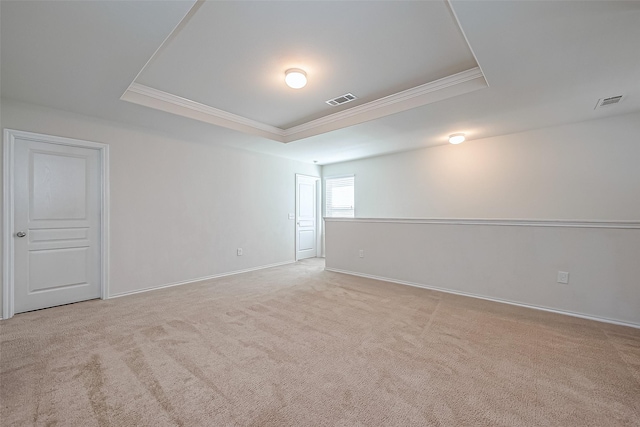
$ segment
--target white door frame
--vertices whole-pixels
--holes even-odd
[[[294,211],[294,260],[298,262],[298,253],[297,249],[298,245],[297,220],[298,206],[298,189],[297,187],[298,177],[304,177],[311,178],[316,180],[316,257],[322,257],[321,239],[320,241],[321,233],[321,225],[322,223],[321,218],[322,208],[321,204],[322,200],[322,194],[321,178],[318,176],[302,174],[295,174],[294,189],[294,198],[295,202]]]
[[[100,198],[101,202],[100,227],[100,257],[101,299],[109,299],[109,279],[108,275],[109,267],[109,145],[105,144],[61,137],[8,129],[4,129],[3,160],[3,225],[2,231],[3,241],[2,264],[3,268],[2,289],[2,319],[11,318],[14,314],[14,241],[12,237],[14,232],[14,177],[15,167],[14,150],[16,138],[25,139],[38,142],[77,147],[95,149],[99,151],[100,161]]]

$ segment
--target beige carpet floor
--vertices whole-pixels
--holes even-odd
[[[2,426],[496,426],[640,426],[640,330],[323,271],[323,261],[314,259],[280,267],[105,301],[96,300],[18,315],[0,324],[0,389]]]

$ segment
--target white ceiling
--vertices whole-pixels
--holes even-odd
[[[473,68],[477,65],[446,2],[442,1],[420,2],[208,2],[201,5],[154,57],[135,81],[141,84],[276,127],[287,128]],[[292,89],[283,84],[285,70],[299,67],[307,72],[309,84],[302,90]],[[330,107],[325,101],[350,92],[360,99],[340,107]]]
[[[452,1],[452,8],[490,87],[286,144],[128,103],[119,98],[194,4],[190,2],[108,2],[30,2],[1,1],[1,97],[18,100],[147,127],[176,136],[237,147],[309,162],[329,163],[446,143],[447,134],[464,131],[472,140],[546,126],[640,111],[640,2],[588,1],[551,2],[543,1]],[[345,40],[338,36],[346,23],[330,9],[340,4],[303,2],[283,12],[284,2],[228,2],[201,6],[216,11],[208,28],[205,22],[190,29],[197,33],[182,40],[182,30],[162,48],[140,76],[140,82],[214,106],[284,127],[324,114],[311,104],[360,88],[367,100],[475,65],[445,2],[356,2],[346,7],[356,28],[367,37]],[[310,68],[309,97],[298,105],[297,95],[283,85],[284,92],[277,92],[276,75],[296,60],[307,60]],[[287,46],[280,26],[288,22],[287,32],[296,30],[295,19],[302,10],[314,10],[299,17],[304,38]],[[598,98],[624,94],[626,98],[619,105],[593,110]],[[386,15],[394,23],[401,18],[405,25],[380,23]],[[265,79],[253,86],[251,75],[256,72]],[[280,48],[270,56],[267,51],[272,44]]]

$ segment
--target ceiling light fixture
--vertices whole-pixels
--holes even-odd
[[[305,86],[307,82],[306,72],[300,69],[294,69],[288,69],[285,73],[285,81],[288,86],[292,88],[297,89],[301,88]]]
[[[457,133],[455,134],[451,134],[449,137],[449,142],[452,144],[459,144],[465,141],[465,134],[463,133]]]

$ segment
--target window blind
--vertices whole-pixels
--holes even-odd
[[[326,178],[325,183],[325,217],[338,217],[355,218],[354,199],[355,175],[330,178]]]

